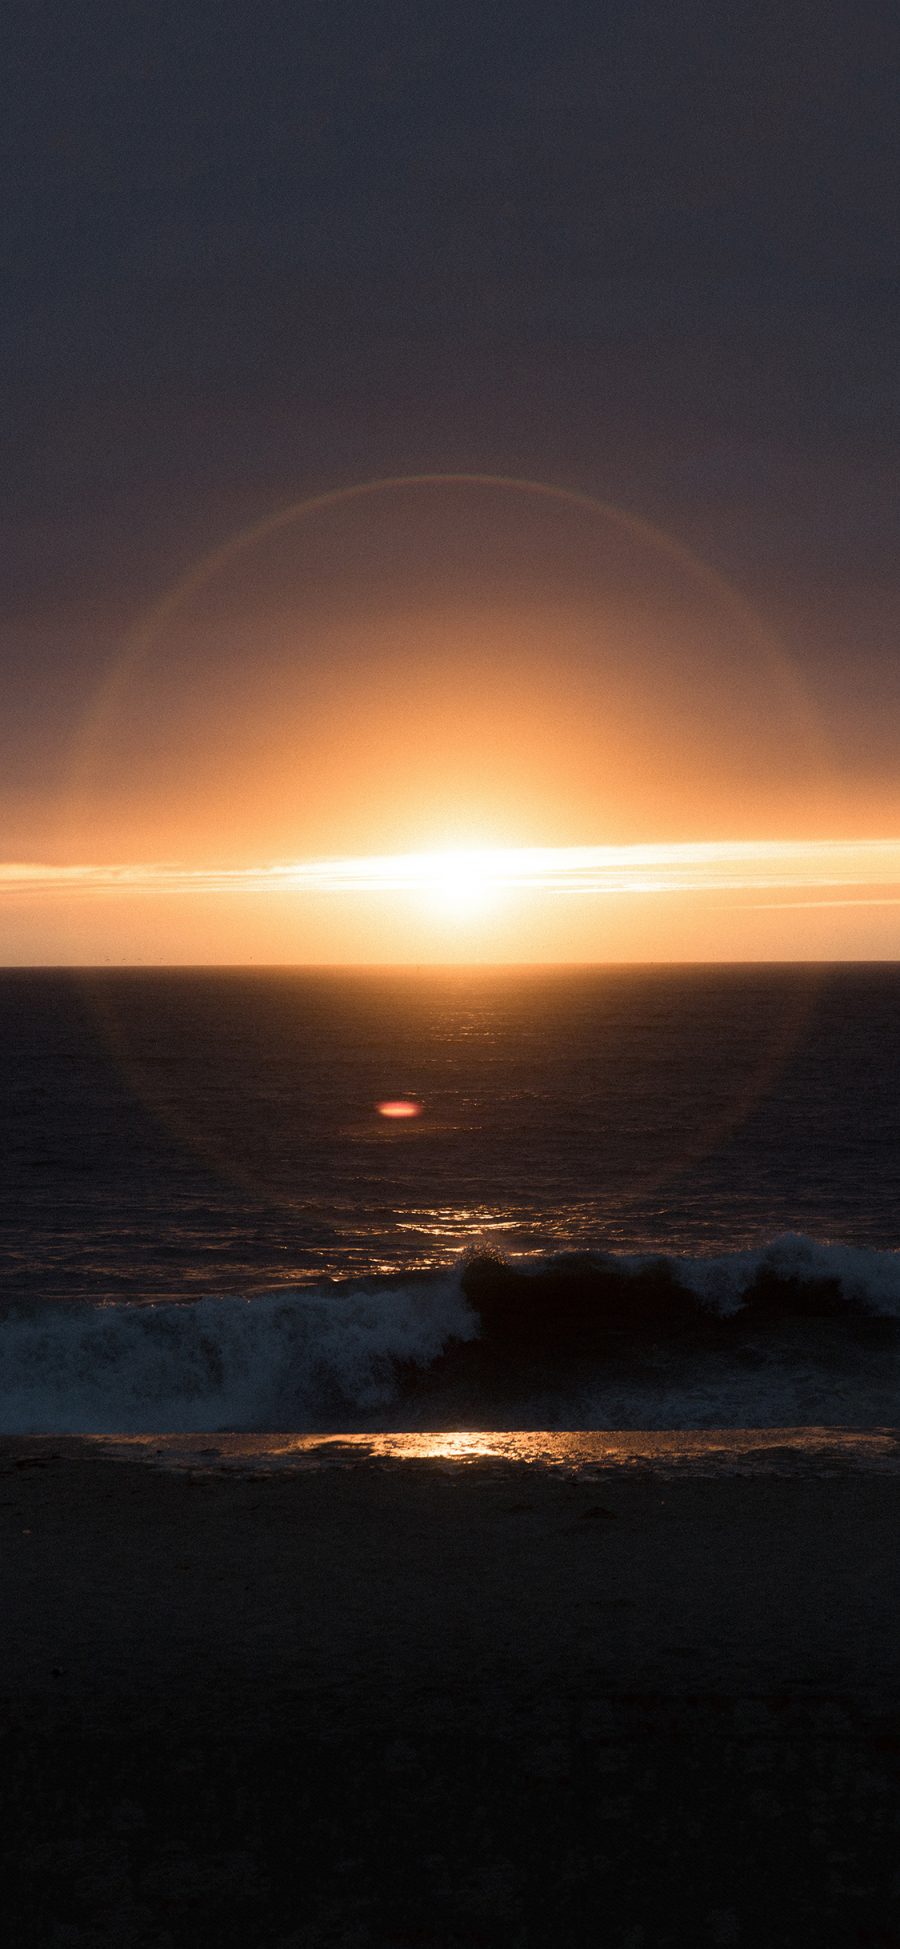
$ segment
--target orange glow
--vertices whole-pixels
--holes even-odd
[[[53,838],[48,804],[5,811],[9,866],[0,865],[0,962],[265,963],[313,965],[875,958],[898,952],[900,867],[886,856],[897,824],[894,797],[838,768],[793,663],[725,583],[671,539],[611,507],[536,483],[457,477],[374,483],[289,509],[206,558],[135,631],[74,730],[68,779],[58,781]]]
[[[653,1468],[666,1473],[705,1464],[707,1471],[727,1475],[784,1473],[786,1450],[798,1464],[810,1463],[819,1470],[838,1464],[868,1472],[896,1472],[897,1446],[894,1430],[848,1430],[833,1427],[797,1426],[784,1428],[660,1431],[435,1430],[331,1435],[217,1434],[213,1445],[208,1434],[81,1435],[78,1446],[127,1459],[142,1459],[155,1468],[202,1470],[210,1473],[344,1467],[353,1462],[436,1463],[450,1466],[487,1464],[563,1472],[570,1478],[596,1479],[598,1472]]]
[[[597,846],[493,848],[319,859],[253,866],[67,865],[0,863],[0,924],[11,942],[18,926],[32,943],[77,943],[65,953],[7,954],[7,960],[65,960],[84,965],[109,957],[97,947],[114,939],[120,962],[307,961],[393,964],[467,962],[877,958],[891,953],[900,914],[900,839],[797,841],[697,841],[623,847]],[[311,940],[328,941],[331,954],[302,952]]]
[[[415,1118],[421,1114],[423,1106],[419,1102],[409,1099],[389,1099],[378,1103],[375,1107],[378,1114],[385,1118],[400,1120]]]

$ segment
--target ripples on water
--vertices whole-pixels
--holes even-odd
[[[645,1428],[807,1424],[874,1427],[896,1420],[900,1374],[898,1193],[900,1174],[900,971],[880,967],[558,971],[5,973],[0,978],[0,1078],[5,1162],[0,1200],[0,1423],[6,1430],[296,1429],[433,1426]],[[512,1315],[481,1332],[457,1277],[461,1254],[669,1254],[675,1278],[725,1313],[751,1277],[738,1254],[789,1233],[806,1234],[765,1258],[778,1283],[777,1319],[762,1290],[739,1332],[677,1338],[679,1305],[628,1333],[614,1316],[599,1335],[550,1283],[539,1334]],[[376,1106],[399,1098],[423,1105],[417,1118],[384,1118]],[[811,1241],[837,1241],[825,1259]]]
[[[863,1244],[894,1246],[900,1153],[900,980],[894,967],[876,968],[365,973],[186,971],[72,976],[8,972],[0,977],[0,1042],[4,1143],[0,1280],[7,1295],[178,1298],[449,1263],[474,1242],[525,1252],[584,1246],[686,1252],[731,1249],[791,1230]],[[422,1101],[422,1117],[389,1125],[373,1106],[396,1094]]]

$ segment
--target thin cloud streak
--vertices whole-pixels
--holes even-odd
[[[765,891],[900,886],[900,838],[859,841],[706,841],[608,847],[461,849],[287,862],[247,868],[192,868],[175,863],[79,865],[16,862],[0,865],[0,897],[33,896],[264,894],[423,892],[464,885],[488,892],[502,889],[603,895]],[[875,902],[860,898],[851,904],[896,904],[882,898]],[[795,904],[846,904],[838,900],[811,900]]]
[[[828,908],[852,908],[889,907],[900,906],[900,896],[863,895],[857,897],[790,900],[742,903],[743,911],[787,911]]]

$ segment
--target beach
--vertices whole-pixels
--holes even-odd
[[[155,1467],[78,1441],[5,1441],[0,1452],[0,1501],[6,1570],[2,1611],[3,1823],[10,1938],[20,1945],[247,1943],[284,1948],[491,1944],[888,1943],[900,1941],[895,1882],[900,1716],[898,1476],[866,1468],[722,1475],[648,1465],[565,1471],[486,1456],[465,1461],[364,1459],[295,1471]]]

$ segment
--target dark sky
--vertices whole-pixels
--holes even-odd
[[[604,496],[666,526],[721,568],[786,627],[793,652],[852,742],[895,748],[900,722],[897,478],[900,14],[892,0],[661,0],[521,1],[323,0],[153,0],[7,0],[2,16],[4,302],[0,356],[5,451],[1,509],[6,764],[24,764],[40,723],[65,714],[127,617],[204,546],[299,494],[400,470],[480,469],[537,476]]]

